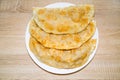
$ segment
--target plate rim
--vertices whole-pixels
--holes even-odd
[[[96,28],[96,32],[95,30],[94,36],[97,40],[96,47],[95,49],[91,54],[88,59],[86,63],[79,67],[70,69],[63,69],[52,67],[43,63],[38,59],[37,58],[34,54],[34,52],[33,54],[29,47],[29,42],[30,36],[29,29],[29,25],[31,20],[31,18],[29,22],[28,22],[25,34],[25,42],[27,50],[29,55],[36,64],[41,68],[48,72],[50,72],[56,74],[70,74],[78,71],[83,69],[85,67],[91,62],[95,55],[98,47],[99,39],[99,33],[97,27]],[[71,3],[65,2],[57,2],[59,3],[55,3],[47,5],[46,7],[49,7],[50,5],[51,8],[55,6],[53,5],[56,5],[61,4],[59,5],[64,4],[67,6],[74,5],[76,5]]]

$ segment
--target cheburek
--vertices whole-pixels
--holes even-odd
[[[58,68],[71,68],[78,67],[84,64],[88,58],[90,54],[94,51],[96,44],[96,39],[93,39],[89,40],[80,47],[75,49],[67,50],[61,50],[49,48],[47,48],[41,45],[35,38],[31,37],[30,40],[29,45],[31,50],[35,55],[36,56],[44,63],[51,66]]]
[[[31,20],[30,25],[30,34],[44,46],[49,48],[62,49],[71,49],[80,47],[81,45],[89,39],[91,38],[95,31],[95,23],[94,21],[90,22],[88,26],[84,31],[74,34],[63,34],[65,35],[58,34],[60,35],[54,34],[50,34],[45,32],[37,26],[34,20]]]
[[[49,33],[58,34],[68,34],[68,33],[70,34],[79,32],[85,29],[89,23],[92,19],[94,15],[94,9],[93,5],[82,5],[80,6],[73,6],[62,8],[39,8],[37,7],[33,8],[33,13],[34,19],[40,28],[42,28],[45,32]]]

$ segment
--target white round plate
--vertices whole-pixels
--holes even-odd
[[[96,27],[96,31],[93,37],[91,38],[96,39],[97,39],[97,42],[95,50],[93,52],[89,57],[87,62],[83,65],[79,67],[71,69],[61,69],[52,67],[47,65],[43,63],[39,60],[37,58],[32,52],[29,47],[29,41],[30,37],[29,28],[29,22],[26,30],[25,39],[26,47],[30,56],[36,64],[42,68],[43,69],[49,72],[57,74],[67,74],[75,72],[82,69],[83,68],[92,60],[96,52],[96,50],[98,46],[98,30]],[[74,4],[64,2],[62,3],[61,1],[60,3],[56,3],[52,4],[46,6],[46,8],[61,8],[69,6],[72,6],[70,5],[74,6]]]

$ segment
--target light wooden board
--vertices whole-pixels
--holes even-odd
[[[120,80],[120,0],[35,0],[0,0],[0,80],[49,80],[53,80],[57,79],[62,80],[75,80],[79,79],[86,80],[92,79],[90,80],[103,79]],[[32,7],[36,6],[40,6],[41,7],[51,3],[58,2],[65,2],[65,1],[77,4],[85,4],[89,3],[95,5],[95,18],[97,22],[97,26],[99,30],[99,38],[100,36],[99,46],[96,54],[94,58],[90,64],[82,70],[73,74],[65,75],[57,75],[49,73],[43,70],[36,65],[32,60],[28,54],[25,45],[25,37],[24,39],[25,34],[26,26],[28,22],[32,16]]]

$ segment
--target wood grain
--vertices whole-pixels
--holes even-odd
[[[101,79],[106,80],[104,79],[116,80],[120,80],[120,0],[70,0],[0,0],[0,80],[50,80],[57,80],[55,79],[62,80],[78,80],[82,79],[83,80],[87,80],[91,79],[92,80]],[[43,7],[44,6],[56,2],[70,2],[76,4],[87,4],[87,3],[96,5],[95,6],[95,18],[97,22],[97,26],[99,30],[99,38],[100,38],[99,42],[99,46],[96,54],[94,58],[90,64],[82,70],[77,72],[73,74],[65,75],[57,75],[49,73],[38,67],[32,60],[28,54],[25,45],[25,40],[24,38],[25,34],[26,26],[28,22],[32,16],[32,7],[37,6]]]

